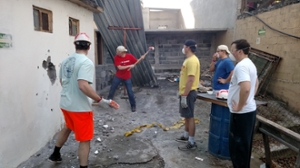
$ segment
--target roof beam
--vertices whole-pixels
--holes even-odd
[[[66,0],[69,1],[80,6],[89,10],[96,13],[102,13],[103,11],[103,9],[95,4],[95,5],[85,2],[84,2],[81,0]]]

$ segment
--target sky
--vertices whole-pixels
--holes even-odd
[[[170,8],[181,9],[183,17],[185,22],[186,28],[194,28],[195,23],[195,19],[193,15],[191,7],[190,6],[190,2],[193,0],[143,0],[144,7],[163,8]]]

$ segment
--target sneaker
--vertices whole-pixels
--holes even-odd
[[[188,142],[188,137],[180,136],[182,137],[176,138],[177,143],[178,142]]]
[[[53,154],[47,159],[51,162],[56,163],[61,163],[62,161],[61,155],[60,154],[56,156]]]
[[[194,142],[193,146],[189,141],[187,144],[187,145],[180,147],[178,147],[179,150],[183,150],[184,151],[189,150],[193,150],[197,148],[197,146],[195,142]]]
[[[131,107],[132,112],[135,112],[136,111],[136,107],[134,106]]]

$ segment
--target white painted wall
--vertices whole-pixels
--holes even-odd
[[[150,12],[149,8],[142,8],[143,20],[144,25],[144,29],[146,30],[150,29],[150,22],[149,24],[150,18]]]
[[[0,0],[0,33],[4,33],[11,34],[13,39],[13,47],[8,49],[0,49],[0,168],[14,168],[22,162],[26,160],[52,139],[56,132],[58,132],[64,122],[59,106],[59,100],[61,88],[58,79],[53,86],[47,75],[47,71],[42,66],[42,61],[47,59],[49,55],[56,67],[57,77],[59,70],[61,61],[74,52],[73,37],[69,36],[68,19],[70,17],[80,20],[80,31],[85,32],[90,36],[92,43],[94,40],[93,13],[87,10],[67,1],[59,0]],[[38,32],[34,30],[33,21],[33,5],[50,10],[53,12],[53,33]],[[88,56],[94,62],[94,47],[93,44]]]
[[[163,9],[157,8],[153,9],[149,8],[142,8],[143,19],[144,25],[145,30],[154,29],[159,29],[157,28],[161,25],[162,26],[167,25],[167,29],[183,29],[186,27],[185,26],[182,14],[180,9]]]
[[[214,29],[229,29],[234,28],[236,20],[237,14],[237,7],[240,0],[192,0],[192,2],[190,3],[195,20],[195,28]]]

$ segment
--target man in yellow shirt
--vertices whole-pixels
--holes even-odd
[[[186,146],[178,147],[179,150],[189,150],[198,148],[194,140],[195,131],[194,112],[194,106],[197,96],[197,92],[196,90],[198,87],[200,75],[200,64],[199,60],[195,55],[197,44],[194,40],[187,40],[182,50],[183,54],[185,54],[186,58],[182,66],[180,74],[179,90],[180,98],[180,110],[181,117],[185,118],[185,128],[184,135],[176,139],[176,141],[181,142],[187,142]]]

